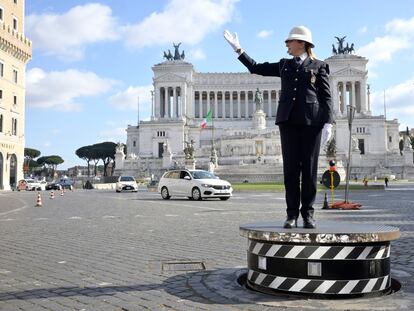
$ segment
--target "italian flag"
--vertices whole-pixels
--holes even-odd
[[[212,112],[210,109],[209,112],[207,114],[206,118],[202,121],[201,126],[202,130],[203,129],[207,127],[207,122],[211,122],[212,120]]]

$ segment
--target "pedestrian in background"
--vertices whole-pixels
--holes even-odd
[[[273,63],[256,63],[241,47],[237,34],[233,34],[226,30],[223,35],[238,55],[238,59],[246,66],[251,73],[266,76],[276,76],[281,78],[281,90],[275,123],[279,126],[281,141],[283,161],[284,182],[286,191],[287,218],[283,226],[287,228],[297,227],[297,219],[300,213],[303,219],[304,228],[316,228],[313,205],[316,197],[318,158],[322,136],[322,144],[326,144],[331,139],[333,118],[330,87],[329,86],[329,66],[321,60],[317,60],[312,50],[314,46],[311,31],[303,26],[297,26],[292,28],[285,42],[288,52],[293,58],[285,58]]]

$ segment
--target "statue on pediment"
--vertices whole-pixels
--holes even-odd
[[[334,55],[343,54],[352,54],[354,51],[355,53],[354,43],[350,43],[352,44],[350,46],[347,42],[345,46],[345,40],[346,36],[342,37],[337,37],[335,36],[338,42],[337,41],[338,46],[336,49],[333,43],[332,46],[332,52]]]
[[[184,60],[185,56],[184,49],[180,54],[179,47],[181,44],[181,42],[177,44],[173,43],[174,51],[174,55],[172,54],[170,50],[168,50],[168,54],[165,50],[162,57],[169,61],[178,60]]]

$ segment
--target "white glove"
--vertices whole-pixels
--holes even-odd
[[[234,50],[235,51],[237,52],[237,50],[241,49],[241,48],[238,37],[237,33],[234,33],[234,35],[230,32],[227,30],[225,30],[223,35],[226,40],[231,46]]]
[[[322,145],[326,145],[330,140],[332,136],[332,124],[326,123],[323,128],[322,131],[321,143]]]

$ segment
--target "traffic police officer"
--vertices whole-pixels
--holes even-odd
[[[303,26],[297,26],[292,28],[285,42],[289,53],[294,58],[282,59],[278,62],[272,63],[257,63],[244,52],[240,45],[237,34],[233,34],[226,30],[223,35],[239,56],[238,58],[248,69],[252,73],[265,76],[276,76],[281,78],[281,91],[276,118],[276,123],[279,127],[281,139],[283,161],[284,181],[286,192],[287,218],[284,224],[284,228],[290,228],[297,227],[297,219],[300,213],[303,219],[304,228],[315,228],[314,211],[313,205],[315,200],[317,183],[317,173],[320,144],[325,144],[330,140],[333,120],[331,98],[329,83],[329,66],[324,62],[316,59],[312,51],[313,45],[311,31]]]

